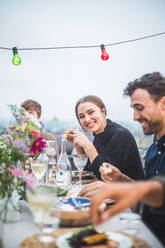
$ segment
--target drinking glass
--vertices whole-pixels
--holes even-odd
[[[45,243],[49,243],[54,241],[54,237],[52,236],[51,232],[58,228],[60,220],[59,215],[59,211],[56,211],[54,215],[51,215],[51,210],[53,206],[57,200],[57,190],[55,186],[53,185],[43,184],[45,185],[39,185],[37,186],[33,189],[28,187],[26,191],[27,200],[32,213],[35,224],[39,227],[39,233],[37,237],[39,241]]]
[[[79,184],[81,187],[82,183],[82,172],[84,168],[87,163],[88,158],[87,155],[85,155],[81,156],[77,154],[73,154],[73,161],[79,173]]]
[[[47,171],[46,179],[47,183],[55,170],[56,165],[56,161],[55,157],[56,153],[55,144],[56,146],[56,141],[52,140],[48,140],[47,142],[46,140],[46,154],[48,157],[49,158]]]
[[[41,183],[46,172],[48,161],[44,155],[45,154],[41,154],[38,158],[29,158],[30,163],[33,174],[36,180],[36,183],[39,184]]]
[[[119,217],[121,222],[125,225],[122,229],[122,231],[123,231],[129,234],[133,234],[134,235],[139,233],[138,224],[139,224],[141,219],[141,215],[136,213],[130,212],[123,212],[125,213],[121,213]]]

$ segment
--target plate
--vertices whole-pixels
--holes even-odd
[[[106,232],[105,232],[109,238],[113,240],[118,242],[119,244],[119,248],[131,248],[133,244],[130,238],[129,238],[122,234],[115,232],[108,231]],[[63,234],[58,237],[56,241],[56,244],[58,248],[71,248],[71,247],[67,239],[71,237],[72,236],[74,232],[70,232]]]
[[[59,200],[59,204],[61,205],[61,210],[64,211],[73,211],[78,210],[82,209],[81,210],[89,208],[90,204],[90,203],[89,199],[80,197],[64,197]]]
[[[82,226],[87,225],[91,223],[90,202],[89,199],[85,198],[75,197],[62,197],[59,202],[61,211],[60,221],[60,225],[63,226],[75,226],[73,227],[80,226],[78,227]],[[56,209],[54,208],[52,208],[51,213],[53,216],[55,212],[56,214]]]

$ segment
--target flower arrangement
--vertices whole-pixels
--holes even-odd
[[[33,156],[36,158],[42,151],[46,144],[43,138],[40,136],[41,126],[37,119],[36,119],[22,108],[15,105],[9,105],[11,112],[14,117],[14,125],[7,126],[7,132],[1,134],[0,137],[0,201],[5,198],[9,199],[12,196],[13,192],[17,192],[17,194],[23,198],[25,198],[25,186],[27,183],[29,187],[34,187],[35,182],[34,178],[32,174],[24,174],[24,165],[29,156]],[[1,210],[0,213],[1,216]]]

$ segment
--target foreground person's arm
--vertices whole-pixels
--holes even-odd
[[[80,191],[79,196],[83,197],[92,198],[95,194],[98,190],[99,192],[100,187],[104,187],[105,183],[112,184],[110,183],[117,182],[134,182],[133,180],[124,174],[120,172],[121,171],[114,166],[113,166],[108,163],[103,163],[100,167],[101,178],[102,178],[104,182],[103,182],[99,180],[93,183],[91,183],[89,184]],[[106,167],[111,169],[111,172],[109,173],[105,173],[105,171],[103,168],[103,166],[107,166]]]
[[[92,218],[94,223],[98,224],[107,220],[111,217],[120,212],[132,206],[133,206],[140,200],[145,203],[153,207],[160,208],[163,204],[163,187],[161,182],[155,181],[146,181],[148,182],[128,183],[115,183],[109,184],[105,183],[100,186],[95,195],[93,195],[91,202]],[[101,213],[99,211],[99,206],[102,201],[107,198],[111,198],[117,202],[107,210],[105,212]]]

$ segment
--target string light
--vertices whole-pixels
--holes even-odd
[[[125,41],[119,41],[119,42],[115,42],[115,43],[104,44],[104,45],[57,46],[57,47],[36,47],[36,48],[20,48],[19,49],[15,47],[14,48],[0,47],[0,50],[13,50],[13,54],[14,56],[12,61],[14,65],[19,65],[21,63],[21,58],[19,57],[19,55],[18,55],[18,50],[55,50],[55,49],[82,49],[82,48],[98,48],[104,46],[104,50],[105,50],[105,52],[103,52],[103,50],[102,50],[102,54],[106,52],[106,56],[106,59],[104,58],[104,59],[102,58],[102,56],[101,57],[103,60],[107,60],[109,57],[108,53],[106,52],[105,47],[108,47],[108,46],[120,45],[120,44],[124,44],[124,43],[136,42],[136,41],[139,41],[144,39],[147,39],[148,38],[156,37],[156,36],[164,35],[165,34],[165,32],[155,33],[155,34],[147,35],[147,36],[139,37],[139,38],[129,39],[129,40],[125,40]],[[106,56],[108,55],[108,58]]]
[[[105,61],[109,59],[109,55],[106,51],[104,44],[102,44],[101,47],[102,54],[101,55],[101,59]]]
[[[21,63],[21,59],[18,54],[18,50],[17,47],[14,47],[12,48],[13,52],[13,56],[12,63],[15,65],[19,65]]]

